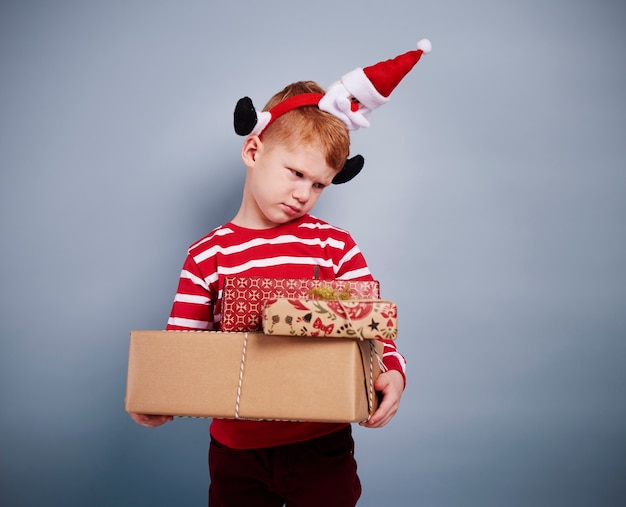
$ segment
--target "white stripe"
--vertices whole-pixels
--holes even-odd
[[[303,223],[298,226],[299,228],[316,229],[324,230],[327,229],[335,229],[330,224],[316,223]]]
[[[207,305],[210,301],[209,297],[204,296],[187,294],[177,293],[174,300],[177,302],[188,303],[192,303],[202,305]]]
[[[369,268],[365,267],[359,269],[347,272],[340,276],[338,279],[345,280],[350,280],[366,276],[371,275]]]
[[[223,227],[220,227],[191,246],[188,250],[191,250],[206,242],[212,240],[216,236],[226,236],[235,232],[231,229]]]
[[[182,270],[180,277],[187,279],[191,281],[195,284],[203,288],[208,291],[208,283],[210,283],[209,276],[205,282],[205,280],[186,270]],[[217,278],[216,274],[214,278]]]
[[[339,262],[339,266],[341,266],[346,262],[353,258],[355,256],[361,253],[360,249],[356,245],[350,250],[349,250]]]
[[[170,325],[190,328],[202,330],[209,328],[209,321],[201,321],[183,318],[175,317],[170,317],[168,320],[168,324]]]
[[[292,235],[282,235],[275,238],[269,239],[258,238],[236,245],[228,247],[224,247],[217,245],[208,249],[203,251],[194,257],[194,262],[199,263],[219,253],[225,255],[229,255],[241,252],[254,247],[266,245],[275,245],[292,244],[290,243],[324,247],[329,246],[340,250],[344,248],[345,243],[332,238],[323,241],[318,238],[305,239]]]
[[[346,231],[330,224],[321,222],[310,223],[306,223],[306,222],[299,225],[298,228],[303,228],[325,230],[334,230],[342,233],[346,233]]]

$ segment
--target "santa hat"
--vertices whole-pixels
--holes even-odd
[[[409,73],[424,53],[429,53],[432,48],[431,42],[427,39],[422,39],[417,44],[417,49],[402,54],[393,59],[387,60],[365,68],[363,72],[370,82],[381,95],[387,98],[404,77]]]
[[[240,135],[259,135],[280,116],[298,107],[314,106],[341,119],[350,131],[369,126],[368,115],[375,109],[388,101],[392,92],[420,59],[422,55],[431,51],[432,45],[428,39],[422,39],[417,44],[417,48],[393,58],[365,68],[358,68],[342,76],[341,80],[330,86],[325,94],[311,93],[292,96],[279,103],[269,110],[257,113],[250,98],[244,97],[238,101],[234,114],[234,125],[236,133]],[[361,170],[364,158],[358,155],[352,159],[348,159],[346,166],[337,175],[333,183],[342,183],[350,180]]]
[[[370,126],[367,118],[372,111],[388,101],[391,93],[405,76],[411,71],[422,55],[430,52],[433,47],[429,39],[422,39],[417,44],[417,48],[393,58],[365,68],[358,68],[342,76],[341,80],[330,87],[319,105],[321,109],[341,118],[350,130]]]

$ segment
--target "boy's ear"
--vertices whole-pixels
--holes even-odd
[[[251,167],[255,163],[257,154],[262,147],[262,142],[259,137],[255,135],[252,135],[247,137],[243,144],[242,149],[241,155],[244,162],[247,167]]]

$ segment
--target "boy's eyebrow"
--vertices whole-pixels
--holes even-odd
[[[329,186],[332,182],[332,177],[327,181],[318,178],[316,179],[311,177],[309,172],[305,169],[301,168],[300,166],[296,166],[292,164],[285,164],[291,170],[297,172],[310,179],[311,179],[314,184],[320,184],[324,186]]]

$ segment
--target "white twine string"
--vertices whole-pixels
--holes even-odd
[[[240,368],[235,408],[235,418],[239,420],[239,409],[244,369],[247,346],[248,332],[245,332],[244,335]]]
[[[370,366],[370,376],[368,394],[368,420],[372,416],[373,412],[373,396],[374,390],[373,367],[373,353],[377,353],[375,354],[378,355],[373,341],[370,341],[370,356],[369,360]]]
[[[374,356],[376,357],[378,364],[382,373],[388,371],[388,369],[384,364],[377,350],[375,345],[374,340],[369,340],[370,346],[370,376],[368,394],[368,416],[367,420],[369,420],[373,414],[374,381],[373,374],[374,376],[373,360]]]

